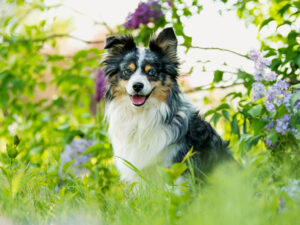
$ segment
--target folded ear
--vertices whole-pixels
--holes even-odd
[[[106,42],[104,49],[107,49],[108,51],[121,50],[128,50],[135,49],[136,47],[135,43],[132,36],[128,35],[117,35],[115,36],[111,36],[107,37]]]
[[[159,52],[168,57],[171,61],[176,62],[178,61],[177,56],[177,40],[176,36],[172,27],[168,27],[170,28],[165,28],[165,29],[161,31],[157,37],[153,37],[150,41],[149,46],[150,50]]]

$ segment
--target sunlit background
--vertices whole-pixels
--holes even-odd
[[[71,35],[86,41],[105,40],[105,36],[108,32],[107,27],[113,29],[120,24],[124,24],[128,14],[134,11],[140,1],[135,0],[123,1],[118,0],[104,1],[99,1],[89,0],[85,1],[77,0],[68,0],[60,1],[48,0],[44,3],[50,6],[56,5],[57,6],[41,16],[37,13],[27,18],[26,23],[36,23],[37,19],[45,19],[50,26],[54,23],[61,24],[61,29],[65,29],[69,30]],[[193,38],[193,46],[210,47],[217,47],[227,49],[238,52],[242,54],[247,54],[249,50],[259,48],[259,43],[257,39],[258,28],[251,24],[246,26],[244,22],[236,17],[236,12],[230,11],[221,13],[222,8],[224,11],[224,4],[211,1],[203,1],[203,11],[199,14],[195,15],[188,19],[184,20],[186,34]],[[233,54],[227,52],[206,50],[192,50],[185,54],[185,48],[179,47],[179,56],[182,62],[181,70],[182,74],[187,73],[193,66],[194,68],[190,78],[190,85],[193,87],[210,84],[213,78],[213,71],[218,68],[224,68],[225,61],[232,67],[241,67],[251,71],[253,66],[251,62]],[[59,47],[62,54],[70,54],[80,49],[89,47],[87,43],[70,38]],[[56,25],[55,29],[60,33],[60,28]]]

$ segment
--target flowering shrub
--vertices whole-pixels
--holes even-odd
[[[150,22],[156,23],[154,22],[158,21],[162,16],[163,18],[163,13],[160,6],[159,2],[154,0],[151,0],[147,2],[140,2],[138,6],[134,13],[128,15],[127,20],[124,26],[127,29],[135,29],[139,28],[141,24],[147,25]]]
[[[93,142],[91,141],[80,138],[76,139],[77,138],[73,139],[71,143],[65,146],[64,150],[61,154],[60,158],[61,158],[61,175],[62,177],[63,173],[67,173],[67,170],[70,169],[75,175],[76,177],[80,176],[81,177],[88,171],[82,166],[88,162],[91,157],[91,154],[84,154],[87,148],[93,145]]]
[[[299,222],[300,201],[299,134],[300,126],[299,101],[300,52],[298,23],[300,12],[299,1],[266,1],[257,1],[239,0],[234,1],[218,0],[212,2],[234,3],[229,10],[237,10],[237,15],[244,20],[256,25],[261,30],[271,22],[275,32],[268,31],[266,40],[260,40],[262,53],[253,49],[248,55],[237,54],[254,61],[255,72],[251,74],[241,69],[235,70],[238,64],[229,69],[234,72],[232,82],[227,80],[221,84],[225,71],[215,70],[213,84],[207,89],[228,88],[229,92],[216,108],[208,111],[213,125],[218,125],[224,138],[228,139],[237,159],[245,167],[237,173],[224,168],[209,176],[210,185],[205,188],[200,187],[191,173],[191,185],[187,189],[184,183],[172,188],[165,186],[171,176],[175,178],[180,175],[186,164],[175,164],[172,168],[159,171],[167,178],[160,184],[151,184],[153,180],[147,179],[145,189],[138,193],[132,193],[133,187],[126,187],[119,181],[107,132],[107,125],[103,119],[103,100],[106,80],[98,65],[105,50],[88,44],[102,44],[104,40],[84,40],[72,35],[60,22],[58,17],[52,21],[48,16],[65,4],[53,4],[43,0],[27,1],[22,0],[14,1],[9,0],[0,2],[0,183],[0,223],[13,224],[141,224],[141,221],[152,224],[207,224],[259,224],[275,223],[295,224]],[[192,38],[185,33],[185,22],[188,18],[201,12],[203,1],[161,0],[146,0],[137,5],[137,9],[117,28],[107,28],[110,33],[133,33],[136,43],[147,45],[151,35],[161,28],[173,25],[180,45],[186,48],[223,50],[206,46],[192,46]],[[77,51],[74,55],[61,55],[61,38],[74,38],[87,44],[85,49]],[[94,21],[97,27],[101,24],[107,27],[106,21]],[[244,88],[229,89],[236,85]],[[211,95],[205,93],[207,101]],[[226,61],[223,66],[231,67]],[[220,218],[220,211],[225,212]]]
[[[264,118],[269,121],[265,128],[267,131],[272,133],[271,139],[267,137],[265,140],[268,146],[273,147],[275,146],[278,139],[274,133],[275,131],[279,134],[284,135],[288,132],[292,133],[297,134],[296,124],[291,124],[290,121],[291,117],[297,113],[300,108],[299,102],[300,100],[292,101],[293,94],[299,93],[299,89],[297,89],[293,92],[289,89],[289,85],[287,81],[281,79],[279,75],[269,69],[271,62],[267,58],[263,57],[262,53],[256,50],[252,50],[249,54],[250,58],[254,61],[254,66],[255,70],[254,75],[255,82],[253,84],[252,93],[252,97],[254,101],[262,100],[266,109],[268,116]]]

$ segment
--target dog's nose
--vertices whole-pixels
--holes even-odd
[[[144,86],[144,84],[143,83],[137,82],[138,83],[134,83],[133,86],[134,91],[138,92],[142,90]]]

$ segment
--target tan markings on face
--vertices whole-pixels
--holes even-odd
[[[136,67],[134,63],[130,63],[128,66],[128,67],[133,73],[136,69]]]
[[[160,103],[163,102],[167,102],[167,100],[169,93],[170,93],[173,86],[173,82],[172,81],[168,76],[166,80],[164,84],[164,86],[161,81],[152,81],[150,82],[153,88],[155,88],[153,92],[150,97],[153,97],[157,99]]]
[[[145,67],[145,73],[147,74],[153,67],[151,65],[147,64]]]
[[[124,80],[119,80],[119,82],[111,86],[113,87],[111,87],[112,95],[117,99],[123,98],[122,97],[127,95],[126,88],[126,87],[128,83],[128,81]]]

